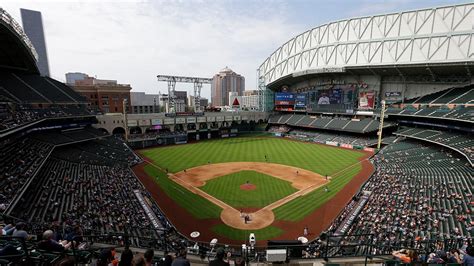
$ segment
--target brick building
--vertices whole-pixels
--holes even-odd
[[[86,75],[81,79],[74,80],[74,84],[69,84],[73,89],[85,97],[86,97],[92,109],[97,110],[103,113],[123,113],[123,101],[127,99],[127,112],[131,112],[131,103],[130,96],[131,86],[127,84],[118,84],[116,80],[103,80],[90,77]]]

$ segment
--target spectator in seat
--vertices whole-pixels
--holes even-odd
[[[9,244],[6,245],[6,246],[0,249],[0,256],[6,256],[15,255],[19,253],[19,251],[13,246]]]
[[[97,261],[97,266],[107,266],[111,263],[114,258],[111,249],[103,249],[100,254]]]
[[[10,235],[14,232],[15,228],[12,224],[9,224],[3,227],[0,227],[1,231],[1,235],[8,236],[6,235]]]
[[[176,259],[173,261],[171,265],[174,266],[190,266],[190,263],[188,259],[186,259],[187,252],[185,248],[181,248],[177,253]]]
[[[137,254],[134,258],[132,264],[134,266],[145,266],[146,264],[145,258],[141,254]]]
[[[460,258],[460,254],[458,250],[457,249],[453,249],[448,253],[447,254],[447,263],[460,263],[462,262]]]
[[[243,258],[241,257],[237,257],[234,262],[234,265],[237,266],[244,266],[245,264],[245,262]]]
[[[144,256],[146,263],[147,266],[151,266],[152,264],[153,259],[154,255],[154,251],[152,249],[148,249],[144,254]]]
[[[169,251],[165,251],[164,253],[164,257],[160,265],[165,266],[171,266],[173,261],[173,257],[172,255],[167,252]]]
[[[463,265],[474,266],[474,245],[473,247],[471,243],[466,249],[466,254],[464,254],[463,261]]]
[[[130,266],[132,265],[133,257],[133,253],[130,249],[126,249],[122,252],[121,256],[120,261],[118,265],[121,266]]]
[[[418,260],[418,256],[416,252],[413,250],[409,250],[401,249],[403,250],[395,251],[392,254],[392,255],[397,258],[403,263],[410,263],[415,262]]]
[[[217,248],[216,259],[210,262],[209,265],[212,266],[229,266],[228,259],[229,256],[224,260],[224,259],[226,256],[226,254],[223,248],[219,248],[218,250]]]
[[[43,240],[38,244],[38,248],[43,250],[57,252],[61,252],[65,250],[70,248],[71,244],[66,241],[64,241],[58,242],[53,239],[55,233],[51,230],[46,230],[43,234]]]
[[[20,223],[17,223],[14,231],[13,232],[12,236],[15,237],[20,237],[24,239],[25,240],[27,240],[31,238],[31,236],[24,230],[26,226],[26,224],[22,222],[18,222]]]

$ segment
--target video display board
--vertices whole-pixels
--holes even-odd
[[[375,104],[375,92],[373,91],[368,91],[364,92],[360,92],[359,95],[359,109],[373,109]]]
[[[277,92],[279,93],[275,93],[275,100],[274,104],[275,106],[275,110],[287,110],[289,111],[294,110],[295,100],[295,94],[286,92]]]
[[[297,94],[295,98],[295,109],[306,109],[306,98],[307,94],[303,93],[305,94]]]

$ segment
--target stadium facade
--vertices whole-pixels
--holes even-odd
[[[299,93],[300,100],[306,102],[298,107],[308,111],[324,109],[317,101],[323,94],[335,98],[328,101],[333,109],[340,109],[351,113],[360,107],[364,109],[374,109],[382,99],[400,102],[423,95],[433,93],[451,87],[472,84],[473,80],[472,75],[474,69],[473,26],[474,16],[473,3],[464,4],[348,19],[329,23],[316,27],[294,37],[274,51],[258,68],[258,83],[263,99],[261,109],[269,112],[275,108],[274,93],[289,91]],[[371,98],[367,106],[361,106],[356,100],[363,96]],[[334,93],[322,90],[329,87],[338,89],[339,96]],[[285,105],[278,108],[285,109]]]

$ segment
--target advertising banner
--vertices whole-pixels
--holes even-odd
[[[365,92],[360,92],[359,95],[359,108],[362,109],[372,109],[374,108],[375,100],[375,92],[373,91],[369,91]]]
[[[306,94],[297,94],[296,97],[295,104],[295,108],[300,109],[305,109],[306,107]]]
[[[385,96],[388,97],[401,97],[401,92],[385,92]]]
[[[354,147],[350,144],[340,144],[340,147],[352,149]]]
[[[402,100],[402,93],[397,91],[394,91],[390,92],[385,92],[385,101],[389,104],[397,102]]]
[[[283,92],[279,92],[281,93],[275,93],[275,109],[278,110],[289,109],[293,109],[293,108],[295,104],[295,95],[291,93]]]
[[[275,105],[284,105],[291,106],[289,105],[293,106],[295,102],[293,101],[275,101]]]
[[[333,141],[326,141],[325,144],[328,145],[334,146],[338,146],[338,143]]]
[[[295,97],[294,98],[294,94],[285,92],[281,92],[279,93],[275,93],[275,101],[294,101]]]
[[[151,125],[150,122],[150,120],[144,119],[140,120],[139,121],[139,125],[142,126],[147,126]]]
[[[185,124],[186,122],[186,118],[182,117],[177,117],[176,120],[176,124]]]
[[[164,120],[164,124],[167,125],[174,124],[174,118],[165,118]]]
[[[162,119],[152,119],[152,125],[161,125],[163,123]]]

